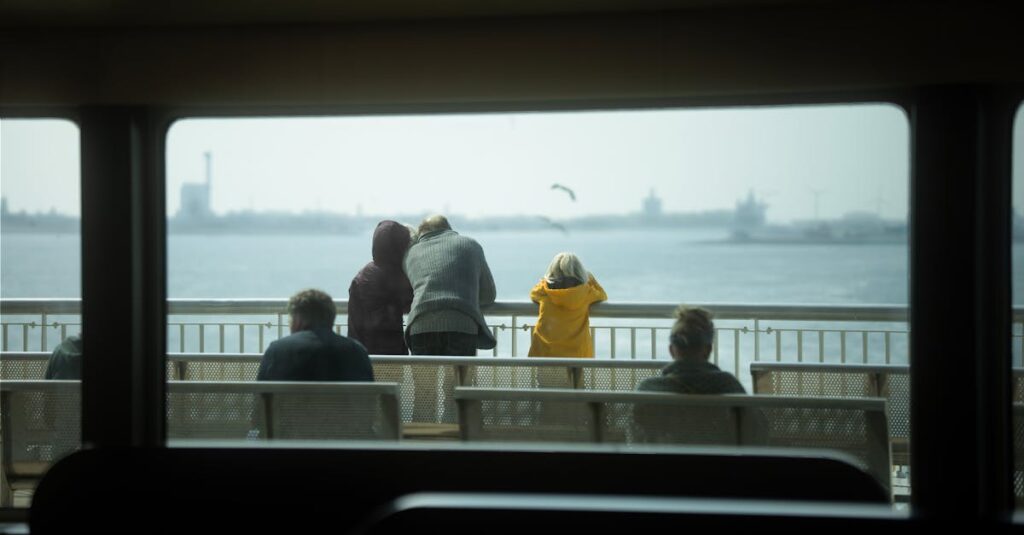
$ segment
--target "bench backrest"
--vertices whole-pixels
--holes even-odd
[[[828,397],[879,397],[886,398],[891,438],[904,440],[909,439],[910,430],[909,417],[910,385],[908,365],[821,364],[817,363],[751,363],[750,368],[755,394]]]
[[[889,488],[890,453],[884,400],[876,398],[844,399],[835,398],[731,395],[712,396],[638,392],[457,388],[455,394],[459,407],[460,431],[465,441],[485,441],[652,443],[690,445],[758,446],[839,450],[855,457],[885,488]]]
[[[325,440],[330,439],[362,439],[397,440],[401,434],[401,423],[398,412],[398,386],[392,383],[280,382],[235,382],[173,381],[168,383],[168,437],[173,438],[244,438]]]
[[[81,412],[81,393],[79,381],[21,381],[5,380],[0,383],[0,427],[2,446],[2,465],[4,476],[10,481],[39,479],[53,462],[80,448],[81,440],[80,416]]]

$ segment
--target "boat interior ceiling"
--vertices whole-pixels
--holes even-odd
[[[953,83],[1022,82],[1016,20],[1002,4],[945,2],[753,1],[622,1],[600,2],[398,2],[257,2],[241,6],[202,2],[171,3],[158,9],[134,3],[4,2],[0,7],[5,54],[0,99],[4,105],[57,106],[88,104],[149,105],[219,109],[219,113],[275,113],[275,108],[350,111],[478,109],[663,105],[667,102],[694,104],[744,104],[874,99],[900,100],[900,91],[916,86]]]

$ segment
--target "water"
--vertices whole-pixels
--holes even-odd
[[[554,255],[561,251],[575,251],[607,290],[611,302],[794,304],[906,304],[908,292],[908,248],[902,244],[832,245],[811,244],[724,244],[725,230],[643,230],[629,229],[612,231],[542,232],[467,232],[482,244],[495,279],[499,301],[524,301]],[[284,298],[304,287],[320,287],[338,298],[346,298],[351,277],[370,259],[371,234],[356,235],[172,235],[169,239],[169,295],[173,298]],[[0,297],[80,297],[79,237],[72,235],[4,234],[0,246]],[[752,352],[753,336],[745,334],[737,345],[728,330],[717,345],[731,368],[739,369]],[[882,333],[869,334],[868,350],[858,335],[847,339],[846,352],[870,362],[884,362]],[[816,336],[805,337],[802,348],[813,359],[823,346],[827,361],[836,359],[841,352],[838,333],[830,333],[820,346]],[[183,337],[172,327],[168,340],[172,351],[198,351],[197,333]],[[778,345],[785,361],[799,353],[795,331],[782,336]],[[907,336],[893,335],[892,344],[893,362],[906,362]],[[1014,244],[1014,281],[1024,281],[1024,245]],[[636,342],[640,358],[651,358],[652,335],[640,330]],[[608,331],[600,331],[595,343],[599,357],[611,354]],[[618,325],[667,327],[667,320],[614,320]],[[762,334],[762,356],[772,359],[775,348],[773,335]],[[854,329],[904,330],[905,325],[860,323]],[[246,332],[245,351],[257,350],[255,327]],[[654,342],[658,358],[668,358],[661,333]],[[228,332],[227,351],[240,350],[239,336]],[[799,322],[801,328],[838,328],[837,324]],[[529,344],[529,332],[519,331],[517,341],[522,352]],[[1024,284],[1015,284],[1014,302],[1024,304]],[[620,355],[627,351],[628,333],[615,342]],[[747,322],[719,321],[719,328],[742,328]],[[499,337],[499,354],[509,354],[509,339]],[[771,322],[774,328],[794,328],[794,322]],[[49,346],[59,341],[59,332],[48,333]],[[1014,362],[1023,362],[1018,344],[1014,345]],[[594,326],[613,320],[595,319]],[[205,349],[216,347],[210,338]],[[11,342],[18,343],[16,331]]]
[[[656,230],[579,231],[567,235],[555,232],[483,232],[467,233],[482,243],[495,279],[499,300],[527,300],[529,291],[543,274],[551,258],[559,251],[575,251],[607,290],[611,301],[854,304],[905,304],[907,300],[907,247],[899,244],[846,245],[787,244],[783,245],[713,243],[725,236],[724,230],[678,231]],[[338,298],[346,298],[351,277],[370,259],[370,234],[337,236],[304,235],[172,235],[169,239],[169,297],[184,298],[286,297],[303,287],[320,287]],[[77,235],[4,234],[0,252],[0,297],[80,297],[80,261]],[[1024,258],[1018,258],[1017,270],[1024,268]],[[1021,257],[1019,246],[1014,256]]]

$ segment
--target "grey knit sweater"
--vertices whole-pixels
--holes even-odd
[[[437,322],[438,314],[433,313],[444,311],[455,312],[470,318],[477,323],[478,349],[490,349],[495,347],[496,341],[486,324],[480,310],[480,305],[488,305],[494,302],[496,295],[495,285],[481,246],[475,241],[450,230],[426,233],[409,248],[402,265],[413,288],[414,296],[406,327],[405,335],[408,343],[411,330],[419,317],[429,314],[431,323]]]

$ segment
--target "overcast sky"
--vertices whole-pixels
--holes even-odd
[[[535,214],[559,218],[590,214],[635,212],[651,188],[662,198],[666,212],[731,208],[750,188],[769,203],[768,219],[780,222],[814,217],[816,195],[820,217],[835,217],[851,211],[877,212],[888,218],[904,218],[907,212],[909,140],[907,119],[901,110],[887,105],[765,108],[280,119],[196,119],[177,122],[167,135],[168,214],[178,211],[180,185],[204,180],[204,151],[213,153],[212,207],[217,214],[249,209],[289,211],[320,210],[345,213],[386,214],[437,211],[473,216]],[[77,128],[63,121],[0,120],[0,190],[12,210],[49,211],[79,214]],[[1024,127],[1019,120],[1015,127],[1015,184],[1024,184]],[[576,202],[549,187],[556,182],[576,190]],[[1014,191],[1014,206],[1024,206],[1024,186]]]

